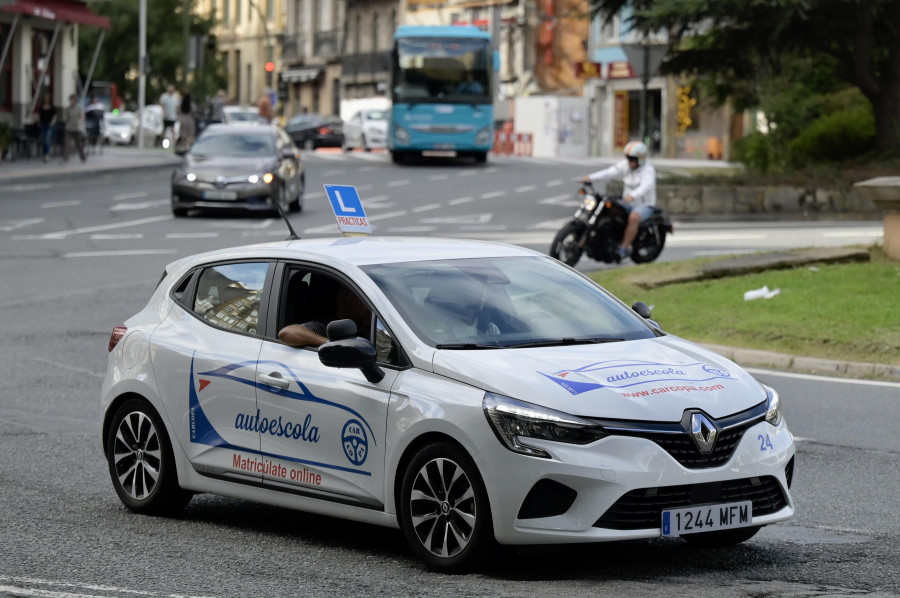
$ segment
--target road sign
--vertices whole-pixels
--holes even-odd
[[[326,184],[324,187],[341,232],[345,234],[371,234],[372,230],[363,208],[361,200],[355,187],[351,186]]]

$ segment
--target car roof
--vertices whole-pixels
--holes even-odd
[[[242,123],[237,123],[225,124],[217,123],[208,125],[204,130],[202,134],[230,134],[234,135],[248,133],[258,134],[262,132],[270,132],[274,134],[276,128],[261,126],[256,123]]]
[[[545,255],[522,247],[493,242],[461,239],[388,236],[380,237],[368,236],[352,236],[346,237],[293,240],[227,248],[190,256],[170,264],[170,268],[190,268],[196,265],[210,262],[249,259],[280,259],[307,260],[336,267],[359,267],[376,264],[453,259],[468,259],[488,257],[541,256]]]

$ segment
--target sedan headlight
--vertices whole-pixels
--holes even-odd
[[[782,420],[782,409],[779,395],[776,390],[766,385],[763,385],[767,395],[767,402],[766,421],[773,426],[776,426],[780,424]]]
[[[600,426],[588,420],[565,413],[492,393],[486,393],[483,402],[483,409],[489,423],[500,441],[511,451],[535,457],[551,458],[551,455],[542,449],[522,442],[522,438],[531,438],[571,444],[587,444],[605,437],[609,434]]]
[[[274,179],[274,175],[269,172],[262,175],[250,175],[248,178],[248,182],[252,184],[256,184],[261,180],[266,184],[271,183]]]
[[[192,182],[196,181],[196,174],[191,172],[180,171],[176,171],[173,177],[173,181],[181,181]]]

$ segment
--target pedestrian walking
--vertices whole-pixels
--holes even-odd
[[[259,114],[259,118],[267,124],[271,123],[275,116],[271,101],[268,93],[263,93],[260,97],[257,104]]]
[[[169,84],[166,91],[159,97],[159,104],[162,108],[163,124],[163,131],[162,135],[165,148],[169,146],[165,145],[165,140],[175,138],[174,129],[178,116],[179,99],[175,91],[174,85]]]
[[[92,94],[89,103],[85,109],[85,118],[87,137],[87,144],[93,148],[97,147],[101,140],[103,117],[105,111],[105,107],[103,103],[99,102],[96,96]]]
[[[224,122],[224,109],[226,101],[226,93],[224,89],[220,89],[212,99],[211,102],[209,123],[212,124],[220,123]]]
[[[178,118],[179,126],[179,138],[176,147],[176,151],[185,151],[189,150],[193,143],[196,136],[196,121],[191,97],[189,92],[185,91],[182,95]]]
[[[39,133],[42,150],[43,162],[48,162],[52,144],[54,128],[57,122],[58,112],[55,106],[53,106],[50,94],[44,94],[42,103],[38,110],[39,128]]]
[[[63,161],[68,161],[70,148],[73,143],[82,161],[86,161],[85,144],[85,111],[78,101],[78,97],[74,94],[69,95],[69,105],[65,110],[65,131],[63,153]]]

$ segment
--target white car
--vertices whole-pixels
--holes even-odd
[[[111,145],[130,145],[134,142],[135,114],[129,111],[123,111],[117,113],[109,112],[105,112],[103,116],[104,121],[102,130],[103,132],[105,143]]]
[[[705,545],[727,545],[750,539],[760,527],[793,517],[795,505],[790,493],[795,447],[776,393],[721,356],[659,329],[642,303],[630,309],[580,273],[547,256],[526,249],[488,242],[391,237],[351,237],[281,242],[219,250],[170,263],[146,307],[112,331],[102,397],[102,441],[115,491],[129,510],[149,514],[175,513],[200,491],[401,529],[415,554],[433,569],[449,571],[474,568],[494,545],[577,543],[676,536]],[[325,331],[330,340],[319,347],[290,347],[288,331]]]
[[[223,109],[223,122],[227,124],[258,124],[262,122],[260,118],[258,107],[253,106],[225,106]]]
[[[369,151],[373,148],[382,148],[386,146],[388,123],[387,111],[379,109],[370,109],[357,112],[348,120],[343,122],[344,144],[344,152],[357,147]]]

